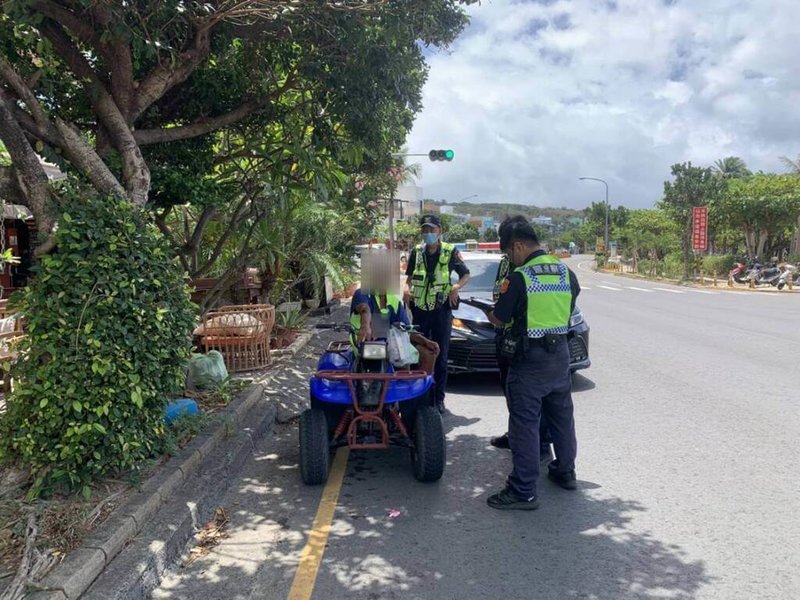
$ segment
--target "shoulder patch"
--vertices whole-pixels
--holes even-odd
[[[508,289],[510,284],[510,282],[509,278],[505,278],[502,283],[500,291],[501,294],[505,294]]]

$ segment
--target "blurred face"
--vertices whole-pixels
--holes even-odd
[[[400,258],[400,251],[390,250],[375,250],[362,253],[361,272],[361,286],[363,291],[377,295],[388,294],[400,295],[400,279],[397,268]]]

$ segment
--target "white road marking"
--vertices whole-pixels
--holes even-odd
[[[598,285],[597,287],[613,291],[622,291],[622,289],[620,288],[612,287],[604,285]]]
[[[717,295],[718,293],[719,292],[708,291],[706,290],[692,289],[687,290],[691,292],[698,293],[712,295]]]
[[[591,290],[591,288],[583,286],[581,286],[581,290],[583,291],[584,290]]]
[[[678,294],[682,294],[686,293],[684,291],[671,289],[665,288],[654,288],[655,290],[662,291],[670,293]]]
[[[643,292],[649,293],[653,293],[653,290],[649,289],[641,288],[632,286],[628,286],[627,289]]]

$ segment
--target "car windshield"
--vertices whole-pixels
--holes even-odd
[[[497,271],[500,260],[499,256],[480,258],[481,259],[469,258],[465,258],[464,261],[470,272],[470,280],[468,284],[469,291],[492,291],[494,287]],[[456,274],[454,281],[458,279]]]

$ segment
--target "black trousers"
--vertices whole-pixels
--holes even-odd
[[[574,469],[577,450],[573,404],[571,394],[571,382],[569,350],[565,339],[551,352],[538,345],[532,346],[524,357],[512,359],[507,377],[506,388],[509,407],[509,442],[512,453],[513,469],[506,482],[514,492],[525,497],[535,496],[540,464],[540,443],[539,428],[542,414],[546,416],[558,461],[556,472],[565,473]]]
[[[448,305],[435,310],[429,311],[422,310],[415,307],[412,310],[414,324],[420,334],[437,343],[440,351],[435,366],[434,372],[435,390],[434,399],[437,404],[444,403],[448,372],[447,365],[452,326],[452,311]]]
[[[500,354],[500,342],[501,338],[499,334],[496,340],[496,355],[499,368],[501,388],[506,399],[507,408],[510,410],[509,401],[506,389],[506,385],[510,364],[510,360]],[[550,444],[552,443],[552,439],[548,427],[546,414],[542,413],[541,415],[539,429],[540,449],[540,453],[546,453]]]

